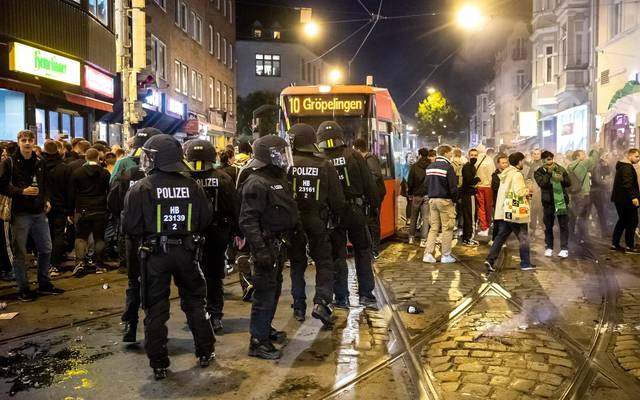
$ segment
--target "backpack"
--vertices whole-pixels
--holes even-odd
[[[584,183],[588,175],[588,172],[585,176],[583,180],[580,180],[575,172],[575,166],[573,169],[567,168],[567,171],[571,185],[567,189],[568,193],[573,194],[579,194],[581,191]]]

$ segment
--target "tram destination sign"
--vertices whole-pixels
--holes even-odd
[[[327,95],[290,95],[285,97],[285,103],[288,113],[292,116],[347,116],[362,115],[366,113],[368,104],[366,96],[358,95],[333,95],[329,94]]]

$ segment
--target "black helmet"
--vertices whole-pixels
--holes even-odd
[[[147,140],[156,135],[163,134],[163,132],[156,128],[150,127],[139,129],[134,137],[132,148],[137,149],[141,148],[145,144]],[[135,156],[140,156],[139,151]]]
[[[307,124],[302,123],[298,123],[291,127],[288,133],[292,138],[292,142],[293,150],[296,150],[302,152],[316,153],[322,150],[317,146],[316,141],[316,135],[313,127]]]
[[[180,143],[171,136],[166,134],[159,134],[152,137],[142,146],[141,165],[146,174],[155,169],[166,172],[172,172],[189,171],[191,170],[185,162],[183,156],[183,151]]]
[[[322,149],[338,147],[345,146],[344,137],[343,131],[339,124],[333,121],[326,121],[321,123],[318,129],[317,136],[318,145]]]
[[[191,140],[185,143],[184,147],[185,157],[187,161],[191,164],[194,170],[201,171],[213,169],[213,165],[216,160],[216,152],[212,143],[206,140],[196,139],[198,140]]]
[[[293,164],[289,146],[286,140],[276,135],[267,135],[255,140],[253,144],[253,151],[254,158],[250,165],[254,168],[261,168],[272,165],[285,169]]]

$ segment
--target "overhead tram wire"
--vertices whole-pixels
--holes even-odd
[[[377,13],[378,14],[372,15],[373,24],[365,37],[353,56],[348,63],[348,81],[351,77],[351,66],[354,61],[362,48],[367,41],[380,19],[382,7],[384,0],[380,0],[380,1]]]
[[[362,7],[366,12],[367,14],[371,16],[372,14],[370,10],[363,4],[361,0],[356,0]]]
[[[343,44],[362,30],[370,24],[373,22],[370,20],[367,22],[352,33],[344,39],[333,46],[321,55],[317,57],[316,58],[306,62],[306,64],[312,63],[317,61],[321,59],[336,49]]]

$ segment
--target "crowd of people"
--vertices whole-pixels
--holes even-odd
[[[435,150],[419,149],[417,161],[412,164],[405,181],[406,187],[409,243],[413,244],[419,239],[420,246],[425,248],[423,262],[437,263],[434,253],[437,242],[441,247],[441,263],[455,263],[451,250],[454,237],[459,238],[463,246],[474,247],[481,243],[474,238],[488,237],[491,229],[490,251],[485,263],[489,273],[495,270],[495,262],[508,237],[513,233],[520,243],[520,266],[523,271],[536,269],[530,255],[530,237],[535,237],[539,230],[543,230],[545,247],[544,257],[569,258],[569,240],[581,245],[592,235],[599,238],[611,238],[611,250],[631,254],[640,254],[635,245],[640,197],[638,186],[640,150],[632,148],[622,155],[605,154],[601,149],[571,151],[557,156],[547,150],[533,149],[528,157],[520,152],[496,154],[495,149],[481,147],[469,149],[465,158],[461,149],[442,144]],[[559,252],[555,253],[554,227],[557,223],[560,236]],[[609,221],[614,220],[609,202],[614,204],[618,219],[612,231]],[[626,242],[621,244],[623,234]]]
[[[380,208],[386,193],[379,160],[368,151],[368,143],[357,139],[350,148],[339,124],[328,120],[317,129],[305,124],[294,125],[288,133],[290,141],[271,135],[218,152],[208,140],[192,139],[183,144],[154,128],[141,128],[127,145],[128,149],[80,139],[47,140],[40,148],[32,131],[19,131],[16,143],[5,143],[0,168],[0,215],[4,221],[2,255],[3,279],[16,281],[20,301],[33,301],[40,294],[59,294],[65,292],[52,284],[51,277],[67,272],[78,278],[113,267],[129,275],[122,318],[124,343],[136,342],[140,307],[144,310],[145,349],[157,380],[166,377],[169,364],[166,323],[169,318],[169,298],[171,277],[178,288],[181,306],[194,337],[196,353],[200,366],[207,367],[214,354],[215,334],[223,333],[223,280],[230,264],[238,268],[244,300],[251,302],[249,355],[266,359],[279,359],[282,351],[273,344],[283,342],[287,334],[274,328],[272,324],[282,287],[284,263],[290,263],[293,318],[304,322],[307,312],[305,273],[309,257],[315,262],[315,292],[311,314],[330,330],[334,324],[333,308],[349,308],[353,288],[348,284],[347,243],[351,244],[355,259],[359,306],[377,309],[372,263],[378,256],[380,237]],[[32,259],[37,266],[37,291],[31,290],[27,272]]]

